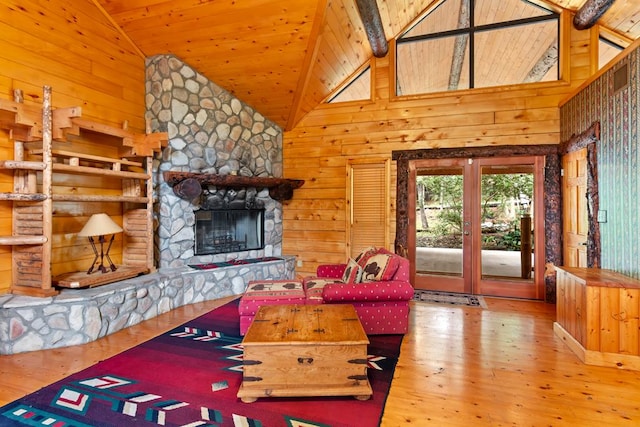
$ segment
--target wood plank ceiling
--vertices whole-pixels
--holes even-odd
[[[111,19],[145,56],[160,54],[174,54],[217,84],[234,94],[285,129],[291,129],[308,112],[319,104],[336,88],[373,56],[354,0],[91,0],[108,14]],[[386,36],[389,40],[398,36],[415,19],[439,4],[443,0],[377,0]],[[609,31],[625,40],[636,40],[640,35],[640,0],[617,0],[599,22]],[[549,4],[574,11],[581,7],[585,0],[553,0]]]

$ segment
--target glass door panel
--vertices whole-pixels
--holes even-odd
[[[469,248],[465,246],[465,236],[469,236],[469,230],[464,227],[469,224],[467,207],[464,198],[465,188],[468,184],[465,178],[465,160],[435,160],[421,162],[416,166],[414,184],[416,197],[415,212],[415,285],[421,289],[444,290],[455,292],[465,292],[470,274],[469,262],[465,262],[465,258],[469,259],[470,253]]]
[[[463,241],[462,226],[462,201],[463,179],[461,168],[434,168],[420,171],[416,183],[418,196],[417,223],[417,260],[416,269],[419,274],[435,274],[462,277],[462,245]]]
[[[531,280],[533,263],[532,254],[532,210],[534,177],[532,165],[502,165],[494,166],[489,165],[481,167],[480,227],[481,231],[481,253],[482,279],[496,279],[505,278]]]
[[[539,299],[544,298],[544,205],[542,201],[544,174],[544,159],[540,157],[522,157],[477,159],[476,164],[479,177],[479,201],[474,232],[479,238],[475,247],[480,248],[473,253],[479,267],[473,287],[475,293],[486,295]]]

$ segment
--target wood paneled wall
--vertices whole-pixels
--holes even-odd
[[[344,262],[347,252],[347,166],[349,159],[390,158],[392,150],[400,149],[518,144],[551,144],[559,142],[559,124],[558,103],[594,71],[595,52],[597,41],[594,30],[580,32],[570,29],[570,17],[563,19],[563,47],[570,52],[564,75],[569,76],[566,83],[530,85],[522,87],[467,91],[394,100],[392,95],[393,79],[392,53],[372,63],[373,101],[319,106],[309,112],[297,126],[285,134],[284,155],[286,177],[306,179],[305,184],[284,209],[284,253],[299,255],[304,266],[297,268],[300,274],[314,273],[318,263]],[[0,29],[3,35],[0,52],[0,97],[11,99],[13,89],[23,89],[26,102],[40,104],[43,84],[53,86],[53,107],[82,106],[83,117],[118,127],[126,120],[131,130],[144,131],[144,59],[91,0],[57,0],[54,5],[33,0],[7,0],[0,7]],[[70,237],[80,229],[85,217],[97,211],[110,210],[111,206],[57,204],[54,220],[54,272],[64,262],[77,262],[80,269],[85,263],[74,259],[84,248],[70,249]],[[11,267],[10,247],[0,247],[0,294],[8,288]],[[108,191],[110,183],[68,181],[64,183],[70,191]],[[392,243],[395,236],[395,169],[391,166],[391,218],[387,232]],[[2,202],[0,206],[0,235],[11,234],[10,203]],[[13,145],[5,132],[0,131],[0,159],[12,158]],[[12,173],[0,172],[0,191],[11,191]]]
[[[41,105],[42,87],[49,84],[52,88],[52,103],[54,108],[81,106],[83,118],[118,127],[127,121],[130,130],[144,131],[144,100],[145,90],[144,59],[122,34],[117,31],[92,0],[57,0],[53,3],[33,0],[6,0],[0,6],[0,97],[13,100],[13,89],[23,89],[26,103]],[[115,215],[117,221],[121,221],[119,208],[99,203],[76,204],[72,203],[54,203],[52,274],[65,270],[62,264],[73,263],[78,270],[88,268],[92,257],[90,247],[83,242],[76,242],[75,236],[91,213],[103,211]],[[115,183],[104,179],[71,177],[57,177],[58,192],[93,193],[109,192]],[[11,278],[11,246],[0,246],[0,294],[7,291]],[[0,202],[0,235],[11,235],[11,202]],[[13,143],[5,131],[0,130],[0,159],[13,159]],[[0,171],[0,191],[12,191],[12,171]],[[108,147],[95,154],[108,156],[113,147]],[[119,257],[116,245],[114,261]],[[82,145],[83,141],[76,141],[75,146]]]
[[[570,13],[562,16],[562,70],[564,81],[487,89],[471,90],[406,98],[394,98],[393,42],[390,54],[372,63],[373,101],[322,105],[307,114],[296,127],[284,134],[284,163],[286,177],[305,179],[305,184],[284,209],[284,228],[283,253],[298,255],[302,265],[296,268],[299,275],[314,274],[318,264],[344,262],[348,252],[348,235],[347,165],[350,159],[371,158],[390,158],[393,150],[466,147],[500,145],[555,144],[560,143],[559,103],[593,73],[597,64],[597,30],[579,31],[572,28]],[[395,218],[395,163],[391,169],[391,218]],[[392,219],[388,225],[389,243],[395,240],[395,223]]]

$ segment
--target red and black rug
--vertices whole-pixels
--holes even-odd
[[[370,336],[368,376],[373,390],[373,397],[365,402],[349,397],[288,398],[263,398],[251,404],[242,403],[236,396],[242,377],[242,349],[236,300],[133,348],[81,371],[0,408],[0,426],[51,426],[55,427],[86,426],[130,426],[137,425],[265,427],[360,426],[365,427],[379,425],[399,354],[402,336],[396,335]]]

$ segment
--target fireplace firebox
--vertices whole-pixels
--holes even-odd
[[[218,210],[200,210],[195,212],[195,255],[205,255],[264,249],[264,209],[220,209]]]

